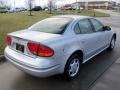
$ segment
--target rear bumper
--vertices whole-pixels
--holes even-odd
[[[44,63],[42,60],[38,60],[41,62],[36,61],[35,58],[33,58],[23,55],[12,50],[8,47],[5,49],[5,55],[6,59],[10,62],[15,66],[21,70],[31,75],[39,77],[47,77],[57,74],[59,74],[60,65],[57,64],[52,66],[48,64],[51,64],[50,63],[45,61]],[[26,60],[29,61],[28,58],[32,60],[33,61],[35,62],[30,62],[30,64],[29,64],[25,62],[24,64],[25,57],[27,57]],[[20,57],[16,57],[16,55],[20,55]],[[46,67],[45,69],[45,65],[47,65]],[[45,64],[46,62],[47,64]],[[22,56],[24,57],[21,57]],[[22,61],[24,62],[21,62]]]

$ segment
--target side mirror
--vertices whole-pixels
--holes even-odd
[[[105,31],[110,31],[112,29],[108,26],[104,26],[103,29]]]

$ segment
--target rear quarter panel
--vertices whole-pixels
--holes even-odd
[[[55,53],[54,56],[51,58],[54,58],[55,62],[59,64],[61,64],[61,70],[60,68],[62,74],[64,70],[64,68],[68,59],[75,51],[80,50],[82,49],[82,45],[80,49],[80,47],[78,43],[78,41],[76,37],[74,36],[76,35],[66,36],[64,35],[58,38],[50,39],[52,40],[41,42],[44,44],[52,48],[52,50],[53,48]]]

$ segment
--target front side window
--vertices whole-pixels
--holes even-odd
[[[83,34],[92,33],[93,31],[92,27],[88,19],[83,20],[79,21],[79,25],[81,33]]]
[[[103,31],[103,26],[100,22],[95,19],[90,19],[93,25],[96,32]]]
[[[62,34],[66,28],[67,26],[72,20],[71,18],[56,18],[58,17],[54,18],[55,17],[51,18],[48,18],[41,21],[36,24],[35,24],[28,29],[30,30],[37,31],[49,33],[58,34]]]

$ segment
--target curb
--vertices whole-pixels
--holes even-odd
[[[0,55],[0,62],[5,62],[6,60],[4,56],[5,55]]]

